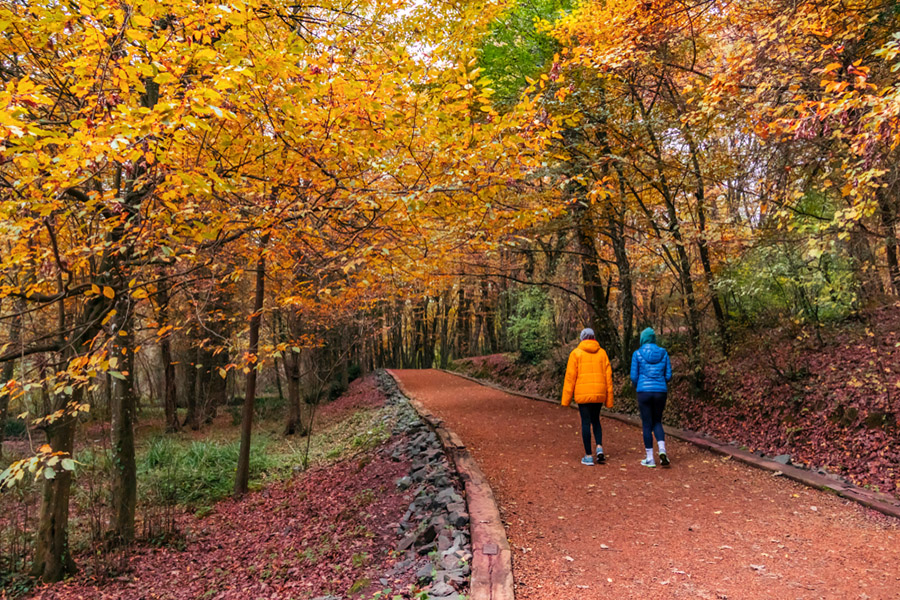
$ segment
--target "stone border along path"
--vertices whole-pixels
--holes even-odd
[[[777,474],[813,488],[832,493],[892,517],[900,518],[900,500],[857,486],[834,475],[808,470],[763,457],[741,449],[701,433],[677,428],[665,425],[665,435],[688,442],[717,454],[728,456],[742,463]],[[441,372],[468,380],[483,386],[516,396],[558,405],[559,401],[537,395],[511,389],[489,381],[444,369],[434,369]],[[604,410],[603,417],[615,420],[641,428],[640,417],[627,414]]]
[[[395,384],[421,417],[440,439],[446,454],[454,464],[464,483],[466,499],[469,511],[472,546],[474,550],[471,566],[471,579],[468,600],[514,600],[514,590],[511,552],[497,503],[486,478],[459,437],[444,427],[442,421],[405,390],[402,383],[391,370],[387,370]]]
[[[394,449],[390,459],[397,461],[406,459],[411,462],[410,474],[397,480],[395,484],[401,490],[413,489],[415,497],[397,527],[397,534],[402,536],[396,551],[405,554],[405,558],[393,566],[380,581],[381,585],[389,586],[389,578],[416,567],[416,578],[419,585],[431,585],[426,594],[429,600],[461,600],[468,588],[472,550],[468,516],[462,496],[461,482],[455,475],[451,457],[445,454],[437,435],[429,429],[429,424],[417,414],[411,402],[399,392],[395,380],[386,374],[378,373],[379,386],[387,398],[386,404],[396,406],[396,412],[385,420],[395,419],[392,434],[409,436],[409,441]],[[313,600],[338,600],[332,596]]]

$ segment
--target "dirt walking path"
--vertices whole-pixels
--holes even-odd
[[[722,458],[675,439],[667,442],[672,469],[649,469],[638,464],[644,452],[639,429],[604,418],[604,448],[609,458],[606,466],[582,467],[579,418],[576,411],[507,394],[439,371],[395,371],[407,391],[423,403],[461,437],[488,478],[497,497],[512,550],[517,600],[669,599],[676,598],[737,600],[854,599],[887,600],[900,598],[900,523],[837,497]]]

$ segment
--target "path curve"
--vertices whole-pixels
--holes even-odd
[[[898,521],[837,497],[722,458],[688,444],[672,440],[668,445],[674,468],[649,470],[638,465],[643,453],[639,429],[604,418],[604,447],[610,459],[605,466],[585,467],[578,463],[582,454],[577,412],[513,396],[437,370],[393,370],[405,390],[428,408],[462,439],[494,488],[512,550],[517,600],[669,599],[682,598],[729,600],[900,599],[900,525]]]

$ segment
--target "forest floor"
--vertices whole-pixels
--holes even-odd
[[[894,599],[900,586],[900,522],[855,504],[712,454],[676,440],[668,441],[671,469],[648,469],[639,464],[643,454],[640,430],[617,421],[603,420],[607,464],[587,468],[579,463],[582,453],[578,415],[575,411],[514,396],[438,371],[396,371],[405,388],[461,437],[488,478],[499,504],[512,549],[516,596],[519,600],[670,599]]]
[[[900,305],[889,305],[837,324],[819,328],[788,326],[736,333],[730,356],[725,358],[713,348],[704,349],[704,393],[697,394],[690,380],[687,353],[668,336],[661,336],[661,343],[669,348],[675,374],[664,419],[667,424],[702,433],[767,456],[790,455],[793,464],[838,475],[859,486],[900,496],[900,444],[893,443],[900,435]],[[496,354],[457,360],[452,368],[474,377],[491,380],[502,386],[551,398],[559,398],[568,355],[576,342],[554,348],[547,359],[536,365],[519,363],[515,354]],[[637,414],[634,390],[626,375],[617,371],[615,375],[615,411]]]
[[[302,599],[332,594],[348,598],[367,598],[386,587],[409,592],[399,597],[408,598],[416,587],[416,569],[397,569],[388,583],[382,580],[398,560],[396,524],[410,505],[411,491],[399,491],[394,481],[409,473],[409,462],[391,457],[394,450],[406,441],[400,436],[376,431],[383,423],[385,397],[373,375],[354,382],[345,395],[319,410],[320,435],[332,444],[314,443],[312,467],[305,471],[296,468],[271,479],[241,500],[224,499],[201,511],[180,510],[176,518],[177,535],[162,546],[144,542],[123,557],[117,573],[98,575],[88,552],[75,556],[82,569],[75,577],[58,584],[36,588],[29,597],[38,600],[189,600]]]

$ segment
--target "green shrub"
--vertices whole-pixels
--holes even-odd
[[[527,363],[536,364],[546,356],[553,347],[554,339],[553,311],[548,296],[544,290],[536,287],[531,287],[514,292],[513,298],[514,310],[508,321],[508,330],[518,349],[520,361]]]
[[[26,436],[27,432],[27,427],[25,422],[20,419],[7,419],[3,426],[4,432],[4,437],[8,439],[11,438],[21,438]]]

